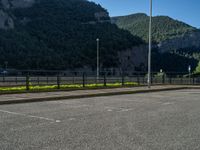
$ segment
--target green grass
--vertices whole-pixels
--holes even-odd
[[[71,84],[67,85],[60,85],[60,89],[59,90],[70,90],[87,89],[104,88],[105,88],[104,84],[85,84],[85,86],[84,88],[82,84]],[[43,85],[37,86],[30,85],[29,88],[31,89],[28,91],[32,92],[30,91],[47,91],[58,90],[58,87],[57,85],[47,85],[41,86]],[[26,92],[26,86],[17,86],[15,87],[0,87],[0,93],[5,93],[9,92],[7,93],[18,92]],[[123,85],[120,83],[107,83],[106,85],[106,89],[107,88],[121,87]],[[135,82],[127,82],[123,84],[125,85],[123,86],[135,86],[139,85]]]

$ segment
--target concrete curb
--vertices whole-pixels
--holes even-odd
[[[14,100],[10,100],[0,101],[0,105],[14,104],[27,103],[41,102],[48,101],[52,101],[65,100],[70,99],[87,98],[96,97],[109,96],[120,95],[131,94],[148,93],[155,92],[168,91],[177,90],[190,89],[190,87],[178,87],[174,88],[170,88],[156,89],[137,90],[131,91],[114,92],[101,93],[91,94],[76,95],[66,96],[59,96],[44,98],[32,98],[28,99]]]

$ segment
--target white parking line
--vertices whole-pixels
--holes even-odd
[[[37,116],[32,115],[28,115],[20,113],[3,110],[0,110],[0,112],[6,113],[14,115],[23,116],[31,118],[34,118],[44,120],[50,121],[58,123],[62,121],[58,120],[57,120],[49,118]]]
[[[163,105],[173,105],[175,103],[171,102],[167,102],[165,103],[161,104]]]
[[[118,112],[127,112],[133,110],[131,109],[122,109]]]
[[[114,111],[111,109],[106,110],[109,112],[110,112]]]

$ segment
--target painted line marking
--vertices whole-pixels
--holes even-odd
[[[109,112],[114,111],[111,109],[106,110]]]
[[[122,109],[118,112],[127,112],[133,110],[131,109]]]
[[[70,121],[75,121],[77,119],[75,118],[69,118]]]
[[[14,115],[23,116],[31,118],[34,118],[44,120],[50,121],[58,123],[62,121],[58,120],[57,120],[49,118],[37,116],[32,115],[28,115],[20,113],[3,110],[0,110],[0,112],[6,113]]]
[[[175,103],[171,102],[167,102],[165,103],[161,104],[163,105],[173,105]]]

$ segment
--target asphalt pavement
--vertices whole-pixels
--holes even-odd
[[[164,91],[186,89],[192,87],[190,88],[195,88],[195,86],[172,85],[154,85],[156,86],[152,86],[150,90],[147,86],[126,87],[113,88],[87,89],[68,91],[62,91],[42,92],[28,93],[8,94],[4,94],[0,95],[0,105],[11,104],[22,103],[37,102],[48,101],[63,100],[67,99],[84,98],[101,96],[118,95],[127,94],[140,93],[151,92]]]
[[[31,103],[22,104],[0,105],[0,149],[3,150],[200,150],[200,90],[187,90],[167,91],[163,92],[147,93],[124,95],[110,96],[68,100]]]

